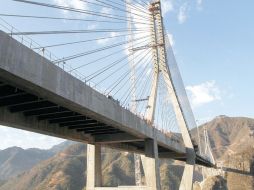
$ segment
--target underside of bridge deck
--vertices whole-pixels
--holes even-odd
[[[11,113],[23,112],[24,116],[29,117],[33,116],[39,120],[47,120],[49,124],[57,124],[61,127],[66,128],[94,136],[102,134],[119,134],[124,132],[118,129],[112,127],[93,119],[70,110],[66,108],[56,104],[50,101],[43,99],[38,96],[28,93],[18,88],[7,84],[3,82],[0,82],[0,107],[8,107]]]

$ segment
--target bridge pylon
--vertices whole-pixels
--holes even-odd
[[[194,148],[188,128],[191,127],[196,127],[194,116],[190,112],[190,120],[188,120],[182,104],[187,102],[180,99],[181,94],[177,90],[172,77],[174,73],[170,67],[168,61],[170,55],[167,55],[167,50],[170,45],[165,36],[166,34],[164,30],[162,12],[160,0],[156,0],[151,2],[149,7],[151,31],[150,32],[151,44],[139,48],[131,49],[131,51],[138,51],[147,48],[152,48],[153,64],[153,76],[151,86],[151,92],[147,104],[146,119],[152,126],[154,122],[158,87],[159,79],[160,81],[159,75],[161,75],[166,85],[168,96],[170,97],[180,131],[182,135],[187,157],[182,178],[179,189],[182,190],[192,190],[193,182],[193,176],[195,165],[196,154]],[[128,187],[128,189],[138,189],[161,190],[160,178],[158,146],[156,137],[153,139],[145,139],[145,153],[141,157],[142,165],[143,165],[146,182],[146,186],[138,186]],[[87,168],[91,171],[87,171],[87,190],[104,189],[99,187],[102,183],[101,178],[101,160],[95,157],[100,157],[100,147],[96,145],[88,145],[89,156],[87,158]],[[130,67],[134,68],[136,64],[132,63]],[[184,96],[188,97],[184,89]],[[133,76],[131,80],[135,80],[134,74]],[[136,167],[136,171],[140,171],[140,169]],[[133,28],[129,25],[130,31]],[[100,171],[94,171],[98,168]],[[135,176],[139,176],[136,172]],[[95,178],[97,174],[99,178]],[[113,190],[117,188],[109,188]],[[133,86],[134,90],[135,93],[135,86]],[[129,42],[131,45],[131,38]],[[130,5],[130,2],[126,3]],[[131,10],[127,11],[131,13]],[[131,18],[131,14],[130,16],[127,18]],[[131,56],[133,56],[132,52]],[[135,97],[134,93],[133,97]]]
[[[175,74],[172,68],[169,67],[168,59],[170,55],[167,55],[167,46],[170,47],[170,43],[166,39],[166,34],[164,30],[163,19],[162,15],[161,2],[160,0],[156,0],[151,3],[149,10],[152,15],[153,29],[152,36],[153,34],[152,40],[155,44],[152,44],[154,51],[154,73],[153,84],[151,93],[148,104],[148,112],[147,119],[151,122],[153,122],[154,118],[156,104],[157,88],[159,78],[157,73],[161,72],[166,85],[169,97],[170,97],[175,114],[177,122],[181,132],[185,147],[186,147],[187,158],[182,178],[179,189],[182,190],[192,190],[193,182],[193,176],[195,165],[195,161],[196,155],[192,141],[190,135],[188,128],[191,127],[195,127],[196,125],[193,114],[189,112],[189,122],[184,111],[183,104],[189,103],[187,101],[183,102],[183,100],[181,101],[179,96],[184,95],[186,98],[186,93],[184,89],[183,92],[185,94],[180,94],[179,89],[177,92],[176,86],[173,81],[172,76]],[[181,80],[181,78],[178,79]]]
[[[147,111],[145,116],[147,121],[152,125],[154,121],[155,115],[156,103],[159,79],[159,74],[163,77],[175,114],[177,122],[181,132],[186,149],[187,157],[182,178],[179,189],[182,190],[192,190],[193,180],[193,175],[195,164],[195,160],[196,154],[191,139],[188,128],[190,124],[188,123],[178,94],[173,80],[172,79],[172,72],[168,63],[167,46],[166,48],[167,43],[164,30],[162,13],[160,0],[154,0],[149,6],[151,30],[151,44],[147,47],[143,48],[152,48],[153,64],[153,75],[151,89],[151,93],[148,99]],[[156,139],[145,139],[145,155],[140,156],[144,170],[146,182],[146,187],[138,186],[132,188],[155,190],[161,190],[160,180],[158,147]],[[100,157],[100,146],[96,145],[88,145],[89,157],[88,155],[87,167],[89,170],[87,173],[87,180],[92,180],[86,184],[88,184],[87,189],[92,190],[97,189],[102,184],[101,179],[101,161],[96,157]],[[140,168],[136,168],[135,176],[139,176]],[[131,80],[135,80],[135,76],[133,74]],[[142,50],[142,48],[138,48],[134,51]],[[130,64],[133,69],[134,63]],[[135,74],[135,70],[131,71]],[[130,30],[131,32],[131,26],[129,26]],[[130,40],[130,47],[131,45],[131,38]],[[132,60],[130,56],[130,63]],[[127,11],[131,13],[131,10]],[[135,93],[135,85],[134,88],[133,86]],[[132,96],[135,97],[135,94]],[[98,178],[95,176],[98,175]]]

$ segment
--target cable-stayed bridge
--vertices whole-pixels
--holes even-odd
[[[135,174],[137,186],[131,188],[138,189],[160,189],[159,158],[179,160],[185,162],[185,166],[180,186],[181,190],[192,189],[193,175],[195,164],[207,167],[216,167],[210,148],[208,136],[205,140],[206,146],[204,152],[199,150],[190,135],[189,130],[197,127],[185,90],[167,34],[162,15],[162,6],[160,1],[122,0],[115,1],[107,0],[81,0],[72,5],[69,0],[62,4],[42,1],[15,0],[12,5],[21,6],[21,11],[4,13],[0,14],[1,23],[0,44],[0,124],[81,142],[88,143],[87,172],[87,190],[104,189],[101,175],[101,146],[109,147],[135,153]],[[18,19],[23,25],[28,22],[33,31],[24,30],[20,31],[7,23]],[[25,6],[38,10],[38,14],[32,15],[22,12]],[[139,175],[143,165],[146,181],[145,186],[141,183]],[[31,38],[44,42],[45,46],[34,42]],[[55,11],[63,11],[64,16],[55,15]],[[78,29],[74,27],[73,22],[78,23]],[[85,27],[80,27],[80,23],[84,23]],[[44,30],[49,27],[55,30]],[[59,56],[54,56],[53,51]],[[60,30],[56,27],[65,28]]]

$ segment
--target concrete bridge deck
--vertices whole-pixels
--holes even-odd
[[[186,151],[183,143],[176,139],[170,138],[157,129],[153,128],[140,118],[129,111],[122,107],[115,101],[106,97],[55,65],[48,60],[9,36],[0,30],[0,124],[8,126],[27,130],[44,134],[87,143],[100,143],[113,148],[118,148],[122,150],[131,151],[143,154],[145,147],[144,143],[145,139],[156,139],[158,143],[159,157],[164,158],[171,158],[179,160],[186,160]],[[197,155],[197,163],[203,165],[209,165],[209,162]]]

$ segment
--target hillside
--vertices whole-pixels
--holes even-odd
[[[0,187],[1,190],[37,190],[41,189],[62,190],[70,189],[71,190],[82,190],[86,182],[85,174],[86,176],[86,146],[81,144],[76,144],[71,146],[49,159],[40,163],[28,171],[10,180]],[[133,154],[121,153],[108,149],[104,149],[102,154],[103,162],[103,185],[106,186],[131,185],[135,185],[134,174]],[[177,188],[179,184],[182,168],[177,166],[170,166],[169,162],[163,161],[160,168],[162,175],[162,183],[166,190],[171,190],[167,187]],[[173,181],[168,181],[169,177]]]
[[[254,143],[254,119],[247,118],[243,117],[235,117],[219,116],[209,122],[204,124],[199,127],[199,134],[203,140],[203,131],[205,127],[208,132],[210,142],[213,153],[216,159],[226,159],[227,156],[240,152],[250,147],[253,147]],[[197,143],[198,141],[197,135],[198,133],[196,129],[195,129],[191,132]]]
[[[224,160],[224,166],[229,168],[236,169],[242,171],[244,171],[253,175],[254,173],[254,147],[250,147],[238,153],[236,153]],[[225,177],[228,183],[228,188],[231,190],[239,190],[254,189],[254,177],[244,175],[240,175],[230,172],[228,172]]]
[[[29,149],[25,150],[21,148],[17,147],[13,147],[0,151],[0,180],[5,180],[11,177],[19,174],[30,169],[38,163],[43,160],[45,160],[53,156],[54,154],[53,152],[45,150],[35,149]]]
[[[54,150],[61,151],[52,157],[39,163],[32,168],[2,184],[0,183],[0,190],[37,190],[41,189],[64,190],[82,190],[85,185],[86,165],[86,145],[78,144],[69,143],[72,145],[66,144],[69,148],[63,149],[66,147],[61,145],[54,147]],[[253,166],[254,155],[253,146],[253,135],[254,119],[244,118],[217,117],[210,122],[205,124],[200,127],[200,134],[202,134],[202,130],[206,127],[210,138],[212,140],[211,145],[217,159],[224,160],[227,164],[227,158],[231,162],[226,166],[233,168],[239,166],[239,163],[246,163],[244,170],[254,171]],[[134,155],[109,149],[103,149],[102,160],[103,158],[103,184],[106,186],[129,185],[134,185],[134,171],[133,156]],[[178,187],[183,168],[180,166],[172,165],[172,161],[168,160],[161,160],[160,169],[161,172],[162,190],[171,190],[178,189]],[[236,178],[240,179],[238,175],[229,173],[226,177],[229,189],[236,190],[238,186],[244,187],[245,189],[249,190],[253,189],[253,182],[251,177],[247,178],[241,178],[245,185],[239,182],[237,187],[234,183]],[[225,180],[218,178],[214,178],[207,180],[207,184],[217,184],[222,182],[225,183]],[[193,137],[197,137],[197,130],[192,130]]]
[[[5,149],[0,151],[0,186],[2,182],[2,181],[10,178],[29,170],[42,161],[49,159],[57,153],[63,150],[69,146],[75,143],[75,142],[70,141],[66,141],[57,145],[52,147],[51,149],[45,150],[34,148],[27,149],[25,150],[21,148],[17,147],[13,147]]]
[[[8,189],[26,190],[39,189],[81,189],[84,185],[84,181],[82,177],[84,170],[83,170],[85,163],[84,157],[79,156],[85,153],[84,145],[73,145],[64,151],[59,153],[53,157],[47,160],[40,163],[34,167],[30,170],[25,172],[21,175],[17,176],[17,177],[10,180],[0,188],[1,190]]]

